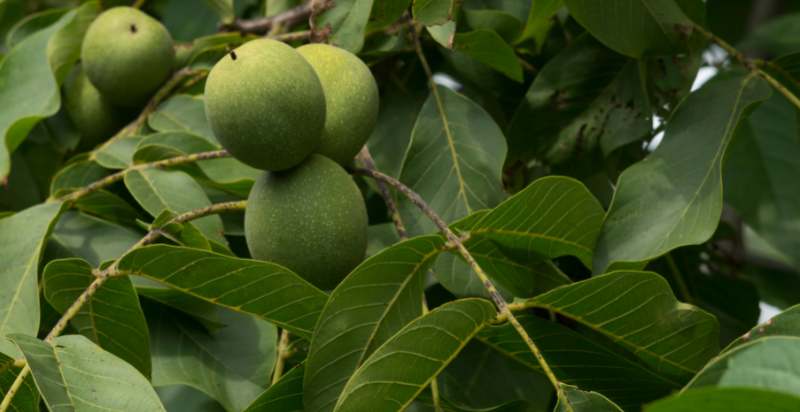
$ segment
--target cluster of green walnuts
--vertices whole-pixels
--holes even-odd
[[[356,56],[344,50],[324,44],[309,44],[296,49],[284,43],[267,39],[249,41],[223,57],[210,71],[205,88],[206,114],[212,129],[222,146],[243,163],[264,171],[251,190],[245,215],[245,231],[248,248],[254,258],[275,262],[287,267],[322,289],[331,289],[364,258],[367,242],[367,212],[360,190],[343,167],[350,164],[371,133],[377,119],[379,101],[377,85],[368,67]],[[94,146],[130,119],[141,108],[172,73],[176,61],[172,37],[160,22],[133,7],[116,7],[103,12],[89,27],[82,46],[81,67],[76,69],[65,84],[65,104],[67,112],[83,136],[82,145]]]
[[[278,263],[290,268],[320,288],[331,289],[364,258],[367,242],[367,212],[360,190],[342,166],[348,165],[369,137],[377,119],[378,89],[370,71],[363,62],[351,53],[329,45],[309,44],[295,49],[284,43],[267,39],[259,39],[244,44],[221,59],[210,72],[205,87],[206,113],[212,129],[220,142],[234,157],[251,166],[265,171],[251,189],[245,214],[245,233],[248,247],[253,257]]]

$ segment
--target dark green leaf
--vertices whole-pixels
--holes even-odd
[[[414,20],[427,26],[440,25],[455,19],[454,18],[456,3],[454,0],[414,0],[412,8]]]
[[[555,408],[555,412],[622,412],[622,409],[600,393],[583,391],[574,386],[562,384],[562,388],[565,394],[565,398],[560,398]]]
[[[750,412],[754,411],[787,412],[797,411],[800,406],[800,397],[790,394],[759,389],[745,388],[724,388],[706,388],[689,390],[649,405],[644,411],[649,412],[695,412],[699,410],[706,412]]]
[[[763,81],[751,75],[728,75],[715,79],[685,99],[669,121],[663,143],[650,156],[628,168],[622,173],[595,252],[594,273],[603,273],[613,262],[641,262],[655,258],[677,247],[705,242],[717,227],[722,210],[722,162],[726,149],[743,114],[768,97],[769,89]]]
[[[515,81],[521,83],[523,79],[522,67],[514,51],[508,43],[494,31],[481,29],[473,31],[455,34],[453,42],[453,49],[462,52],[480,62],[485,64],[502,73],[506,76]]]
[[[237,311],[254,314],[289,330],[299,336],[309,338],[328,296],[286,268],[273,263],[230,257],[207,251],[164,245],[151,245],[128,253],[119,261],[119,269],[125,273],[147,277],[164,283],[176,289],[201,299],[227,307]]]
[[[354,52],[360,51],[364,43],[365,30],[369,19],[374,0],[337,0],[332,7],[324,11],[317,18],[316,23],[320,29],[330,25],[331,33],[327,41],[336,46]]]
[[[107,280],[83,306],[70,323],[77,331],[104,349],[120,358],[133,366],[146,377],[150,376],[151,368],[148,330],[138,297],[128,277],[116,277]],[[58,312],[63,313],[71,306],[95,279],[91,266],[82,259],[72,258],[51,261],[45,268],[42,279],[44,297]]]
[[[331,411],[347,380],[372,352],[404,326],[422,314],[423,283],[426,272],[445,244],[441,236],[426,236],[408,240],[388,248],[366,260],[341,282],[332,293],[321,315],[312,339],[306,364],[304,383],[304,402],[308,410]]]
[[[435,376],[449,364],[467,343],[486,323],[494,318],[496,314],[493,306],[489,301],[474,298],[454,301],[441,306],[405,326],[375,351],[350,378],[337,402],[334,410],[339,412],[372,410],[389,411],[402,411],[430,382]]]
[[[303,412],[303,383],[304,369],[303,365],[299,365],[286,374],[276,383],[271,386],[263,393],[250,405],[245,410],[245,412]]]

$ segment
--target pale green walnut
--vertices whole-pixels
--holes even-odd
[[[129,107],[142,106],[159,87],[171,74],[175,57],[172,38],[167,30],[159,21],[136,9],[129,7],[114,7],[100,14],[88,29],[83,41],[81,55],[82,63],[88,78],[100,92],[114,104]]]
[[[64,85],[64,104],[67,114],[75,125],[81,136],[80,146],[86,148],[93,147],[109,138],[127,122],[133,116],[126,110],[113,106],[93,85],[88,79],[82,69],[76,67],[70,74]]]
[[[325,44],[307,44],[296,49],[309,62],[316,72],[322,84],[326,100],[326,116],[325,127],[320,148],[316,151],[344,165],[348,165],[366,142],[373,130],[377,120],[379,105],[379,96],[377,84],[368,67],[355,55],[345,50]]]
[[[310,64],[293,48],[281,42],[268,39],[258,39],[244,44],[221,59],[213,68],[208,77],[205,88],[206,113],[213,132],[223,147],[239,160],[258,169],[274,171],[286,170],[299,164],[318,148],[322,134],[326,112],[323,90],[318,78]]]
[[[250,193],[245,214],[245,232],[247,244],[251,254],[254,258],[278,263],[294,271],[314,285],[324,290],[332,289],[364,258],[367,244],[367,213],[362,195],[355,183],[345,170],[335,162],[321,155],[314,154],[296,168],[280,172],[267,172],[256,181]]]

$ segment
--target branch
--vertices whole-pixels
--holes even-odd
[[[408,234],[401,217],[396,203],[393,198],[386,183],[376,179],[376,183],[379,193],[387,207],[388,212],[392,220],[399,238],[403,240],[408,238]],[[370,152],[367,146],[365,144],[357,156],[357,158],[365,169],[374,171],[378,171]]]
[[[90,158],[94,158],[97,151],[124,137],[138,132],[145,123],[148,117],[159,105],[159,104],[173,93],[175,89],[185,81],[191,85],[208,75],[208,70],[200,69],[183,68],[174,73],[170,79],[155,93],[142,110],[137,118],[120,130],[108,140],[100,145],[91,152]]]
[[[277,352],[277,356],[272,378],[272,385],[276,384],[280,379],[283,373],[286,359],[292,354],[289,350],[289,331],[285,329],[282,329],[281,333]]]
[[[106,187],[123,179],[126,174],[132,171],[148,169],[149,168],[165,168],[205,160],[228,157],[229,153],[225,150],[219,150],[215,151],[203,152],[187,155],[179,156],[152,162],[134,165],[113,174],[107,176],[80,189],[57,198],[57,200],[61,200],[67,202],[73,202],[89,194]]]
[[[76,316],[84,304],[89,301],[101,286],[111,277],[121,275],[117,270],[117,266],[121,258],[136,249],[151,243],[158,239],[162,233],[161,228],[171,224],[183,223],[209,215],[239,210],[243,210],[246,206],[246,200],[221,203],[179,214],[160,227],[151,229],[146,235],[124,253],[105,269],[101,271],[96,271],[94,280],[81,294],[73,304],[68,308],[43,340],[50,344],[66,328],[70,320]],[[29,373],[30,369],[26,362],[15,361],[15,366],[24,366],[7,392],[0,405],[0,412],[6,412],[10,406],[13,399]]]
[[[510,310],[509,305],[501,295],[483,270],[463,244],[462,240],[449,228],[447,224],[418,194],[398,180],[375,170],[363,169],[356,169],[355,173],[371,177],[384,182],[403,194],[425,214],[437,227],[446,238],[449,245],[457,250],[480,280],[497,308],[500,316],[509,321],[536,358],[543,371],[554,387],[559,397],[565,399],[565,395],[559,381],[544,358],[540,350]],[[573,409],[568,405],[568,410]]]
[[[796,108],[800,109],[800,99],[779,81],[763,69],[764,66],[770,67],[779,71],[783,71],[783,69],[771,62],[749,58],[740,51],[723,39],[714,34],[698,24],[696,24],[691,28],[702,35],[709,41],[717,45],[724,50],[746,69],[765,80],[777,91],[790,101]]]
[[[232,22],[221,25],[220,31],[237,31],[243,34],[265,34],[274,28],[279,27],[290,27],[300,23],[306,20],[312,15],[313,1],[308,2],[272,16],[253,19],[249,20],[237,19]]]

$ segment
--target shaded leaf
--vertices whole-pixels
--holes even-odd
[[[107,280],[82,307],[70,323],[80,333],[104,349],[133,366],[146,377],[150,376],[151,369],[149,335],[138,297],[128,277],[115,277]],[[44,297],[57,311],[63,314],[79,297],[95,279],[91,266],[82,259],[72,258],[51,261],[45,268],[42,279]]]
[[[481,299],[462,299],[442,305],[407,325],[379,347],[349,379],[335,407],[335,411],[361,411],[366,410],[401,411],[421,392],[438,373],[446,367],[466,344],[486,323],[494,318],[496,313],[492,304],[488,301]],[[419,345],[424,341],[426,345]]]
[[[148,118],[148,125],[156,131],[161,132],[181,131],[207,138],[211,142],[216,143],[216,139],[206,117],[204,103],[201,97],[182,94],[178,94],[163,102]]]
[[[142,237],[140,233],[125,227],[73,211],[66,211],[59,219],[53,230],[50,240],[56,242],[74,256],[82,258],[93,267],[98,267],[102,262],[114,259],[123,254]]]
[[[712,235],[718,224],[722,209],[721,167],[726,150],[740,118],[750,109],[769,96],[769,89],[763,81],[751,75],[719,76],[685,99],[670,119],[663,142],[650,156],[628,168],[621,175],[595,253],[594,272],[601,273],[614,262],[641,262],[655,258],[677,247],[705,242]]]
[[[565,398],[559,399],[554,411],[559,412],[622,412],[622,409],[600,393],[583,391],[574,386],[562,384],[562,388],[565,394]]]
[[[455,34],[452,49],[462,52],[478,61],[483,63],[502,73],[506,76],[515,81],[521,83],[523,79],[522,67],[512,47],[501,37],[496,32],[483,29],[468,32]]]
[[[89,2],[77,9],[67,12],[56,23],[28,37],[13,48],[0,62],[0,103],[0,140],[0,178],[4,178],[10,173],[10,155],[22,142],[40,119],[54,115],[60,107],[60,97],[59,84],[78,57],[82,35],[97,10],[97,3]]]
[[[440,25],[454,19],[456,3],[454,0],[414,0],[412,9],[414,20],[426,26]]]
[[[53,178],[50,187],[50,194],[54,196],[60,196],[88,185],[108,175],[108,171],[97,163],[90,160],[77,160],[59,170]]]
[[[165,283],[171,287],[201,299],[238,311],[253,314],[287,329],[298,336],[309,338],[323,306],[327,300],[327,295],[287,269],[273,263],[230,257],[202,250],[163,245],[151,245],[130,252],[120,260],[118,268],[126,274],[144,276]]]
[[[800,397],[790,394],[759,389],[747,388],[724,388],[707,388],[688,390],[652,404],[645,408],[645,412],[694,412],[700,410],[707,412],[748,412],[759,410],[778,412],[791,412],[800,409]]]
[[[39,340],[34,337],[16,334],[11,337],[23,353],[32,373],[35,382],[48,408],[55,411],[82,411],[103,409],[110,410],[132,410],[165,411],[150,383],[134,368],[115,356],[105,352],[83,336],[73,335],[57,337],[52,344]]]
[[[347,380],[372,352],[407,324],[422,314],[422,304],[424,275],[445,244],[441,236],[425,236],[408,240],[390,247],[367,259],[351,272],[333,291],[321,315],[312,339],[306,364],[304,383],[304,402],[308,410],[331,411]]]
[[[339,0],[334,2],[332,7],[322,12],[317,18],[316,23],[319,28],[330,27],[331,31],[328,41],[335,46],[348,50],[355,53],[363,48],[365,32],[373,4],[373,0]]]
[[[31,376],[28,376],[23,382],[10,405],[10,410],[15,411],[39,411],[39,394]],[[14,359],[0,353],[0,398],[4,397],[8,390],[15,380],[21,369],[14,366]]]
[[[272,385],[263,393],[250,405],[245,410],[245,412],[303,412],[303,381],[304,369],[303,365],[299,365],[286,374],[276,383]]]
[[[747,333],[732,343],[726,350],[765,336],[787,336],[800,337],[800,305],[795,305],[774,316],[762,324],[755,326]]]
[[[531,2],[528,17],[523,30],[516,42],[518,43],[530,39],[535,39],[537,49],[541,49],[547,34],[552,24],[553,17],[558,10],[563,6],[563,0],[536,0]]]
[[[219,319],[224,326],[211,333],[192,319],[159,305],[152,305],[147,308],[147,319],[151,332],[151,344],[153,355],[153,385],[160,386],[182,384],[198,389],[217,401],[229,411],[242,411],[266,386],[274,362],[277,337],[276,328],[265,321],[228,310],[220,310]]]
[[[14,357],[19,355],[17,348],[3,337],[15,333],[20,333],[34,336],[38,331],[40,319],[38,284],[38,268],[40,257],[50,231],[62,208],[60,201],[37,205],[16,214],[0,219],[0,292],[0,353]]]
[[[480,209],[492,207],[504,198],[501,179],[501,170],[506,154],[505,138],[493,119],[478,105],[463,96],[443,87],[438,87],[440,102],[432,92],[419,114],[400,174],[400,180],[418,193],[446,221],[453,221]],[[399,203],[400,211],[409,233],[415,235],[435,230],[435,226],[407,199],[403,198]]]

